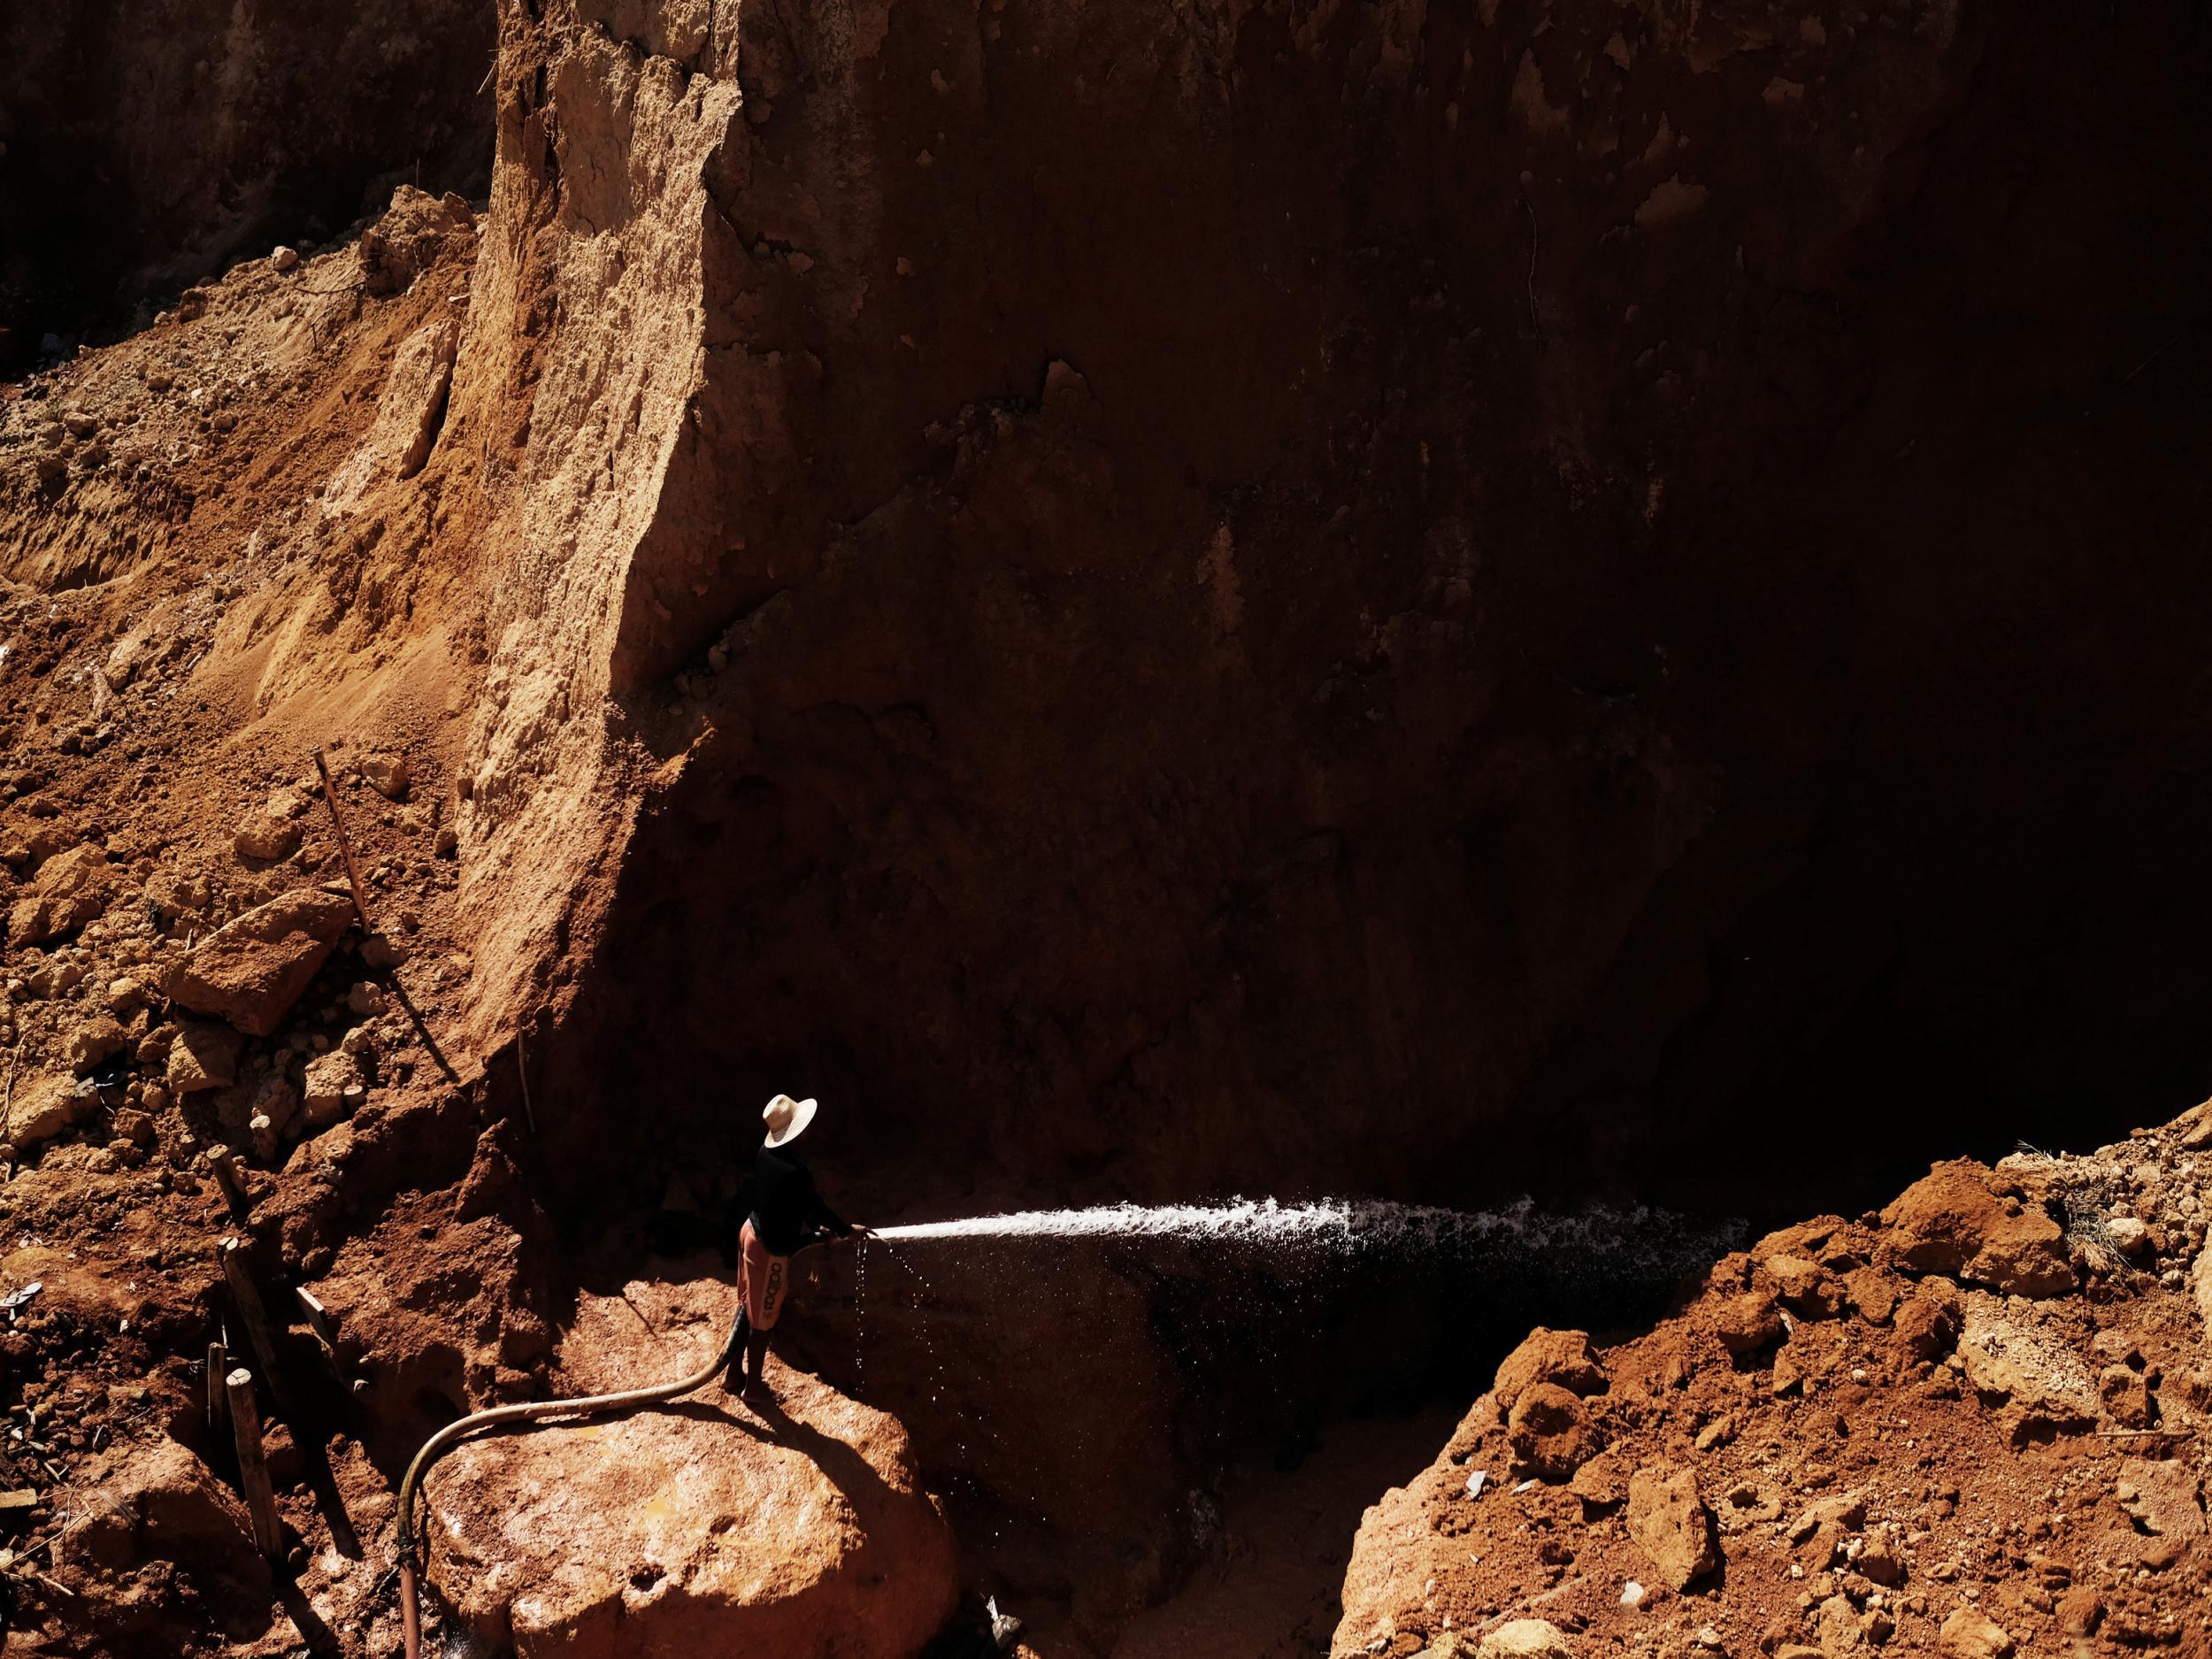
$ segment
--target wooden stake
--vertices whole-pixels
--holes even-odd
[[[274,1563],[282,1559],[282,1540],[264,1451],[260,1422],[253,1391],[253,1373],[243,1367],[229,1371],[225,1383],[231,1416],[242,1485],[250,1509],[256,1544],[266,1558]]]
[[[225,1380],[228,1369],[227,1351],[220,1341],[211,1341],[207,1348],[206,1365],[205,1409],[207,1426],[211,1436],[219,1437],[224,1428],[225,1416]]]
[[[256,1361],[260,1367],[279,1412],[288,1418],[295,1415],[280,1371],[272,1329],[264,1303],[249,1270],[242,1248],[235,1239],[224,1239],[219,1247],[220,1262]]]
[[[365,903],[365,892],[321,746],[318,745],[313,753],[322,784],[324,795],[332,818],[349,883],[359,924],[365,935],[374,932]]]
[[[311,1293],[303,1286],[295,1286],[293,1293],[326,1369],[342,1387],[349,1386],[350,1380],[345,1373],[335,1348],[335,1331],[326,1309]]]
[[[209,1148],[207,1156],[211,1169],[234,1219],[243,1223],[250,1214],[250,1202],[237,1168],[235,1152],[226,1145],[217,1145]]]

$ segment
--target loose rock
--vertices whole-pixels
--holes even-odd
[[[66,1055],[73,1069],[81,1075],[122,1051],[127,1040],[125,1031],[116,1020],[106,1016],[99,1016],[81,1025],[70,1035],[66,1047]]]
[[[201,942],[170,983],[170,995],[180,1007],[226,1019],[249,1035],[273,1034],[326,957],[354,915],[351,901],[318,888],[300,888],[247,912]]]
[[[307,1065],[302,1095],[305,1121],[311,1127],[321,1128],[337,1121],[347,1109],[349,1094],[361,1089],[365,1082],[354,1055],[342,1050],[320,1056]]]
[[[1563,1387],[1548,1382],[1536,1382],[1524,1390],[1509,1419],[1507,1435],[1520,1470],[1548,1481],[1565,1480],[1600,1449],[1601,1444],[1581,1399]]]
[[[250,1527],[243,1504],[185,1447],[164,1435],[150,1444],[116,1447],[101,1460],[108,1473],[81,1508],[82,1522],[72,1539],[91,1559],[112,1569],[125,1569],[140,1561],[162,1558],[265,1590],[270,1575],[251,1542]]]
[[[167,1051],[166,1082],[173,1094],[189,1094],[227,1087],[235,1081],[236,1064],[242,1041],[238,1033],[221,1025],[195,1021],[182,1026]]]
[[[1574,1650],[1564,1632],[1547,1620],[1525,1618],[1509,1622],[1483,1636],[1476,1651],[1479,1659],[1573,1659]]]
[[[1786,1333],[1778,1310],[1770,1296],[1754,1292],[1724,1300],[1714,1311],[1712,1328],[1717,1338],[1732,1356],[1740,1356],[1772,1345],[1781,1340]]]
[[[411,948],[381,932],[372,935],[363,942],[359,955],[365,965],[373,970],[386,971],[407,962],[411,953]]]
[[[27,892],[11,908],[8,939],[14,945],[42,944],[76,931],[104,912],[112,896],[116,882],[104,848],[89,842],[50,858],[39,870]]]
[[[2101,1621],[2104,1610],[2101,1600],[2094,1589],[2087,1586],[2076,1586],[2059,1599],[2055,1609],[2056,1621],[2062,1634],[2079,1638],[2093,1635]]]
[[[1946,1652],[1959,1659],[2008,1659],[2015,1650],[2015,1642],[2008,1633],[1975,1607],[1961,1606],[1946,1617],[1939,1630],[1939,1639]]]
[[[6,1128],[8,1141],[19,1150],[42,1144],[63,1133],[90,1114],[94,1104],[89,1095],[81,1093],[75,1079],[64,1076],[48,1075],[17,1084],[9,1110]]]
[[[1653,1563],[1657,1580],[1678,1592],[1721,1564],[1721,1553],[1715,1540],[1712,1517],[1699,1494],[1694,1475],[1687,1470],[1639,1470],[1630,1479],[1626,1522],[1631,1537]]]
[[[2207,1532],[2207,1522],[2201,1502],[2200,1485],[2194,1469],[2181,1461],[2130,1458],[2122,1464],[2120,1486],[2128,1491],[2122,1506],[2145,1533],[2187,1540],[2201,1537]]]
[[[373,753],[362,759],[361,769],[363,776],[379,794],[394,802],[403,801],[408,794],[411,775],[410,764],[404,755],[391,753]]]
[[[1555,1385],[1579,1396],[1601,1393],[1607,1386],[1607,1378],[1590,1347],[1586,1332],[1538,1327],[1499,1364],[1492,1389],[1501,1417],[1508,1417],[1525,1389],[1539,1382]]]
[[[250,815],[240,826],[234,838],[234,849],[242,857],[273,862],[288,857],[296,851],[304,835],[302,826],[296,821],[263,813]]]
[[[1991,1286],[2001,1292],[2040,1297],[2057,1294],[2073,1287],[2077,1279],[2067,1255],[2063,1231],[2039,1205],[2014,1197],[2009,1203],[1994,1190],[1995,1172],[1969,1159],[1939,1164],[1881,1213],[1890,1230],[1889,1248],[1900,1263],[1916,1272],[1948,1274]]]
[[[1893,1318],[1893,1329],[1909,1353],[1922,1361],[1935,1361],[1951,1351],[1963,1323],[1961,1299],[1956,1288],[1943,1279],[1928,1279],[1916,1287],[1914,1294],[1900,1303]]]

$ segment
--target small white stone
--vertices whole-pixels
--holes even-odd
[[[2105,1224],[2105,1230],[2114,1246],[2125,1256],[2133,1257],[2140,1254],[2148,1244],[2147,1228],[2142,1221],[2133,1216],[2122,1214],[2111,1217]]]

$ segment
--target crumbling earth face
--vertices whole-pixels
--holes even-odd
[[[544,4],[501,8],[488,196],[403,186],[332,246],[271,249],[182,290],[142,333],[0,389],[0,818],[6,1161],[0,1511],[14,1644],[48,1651],[390,1651],[392,1485],[423,1436],[465,1409],[578,1386],[580,1308],[679,1178],[729,1168],[774,1089],[831,1102],[813,1141],[846,1209],[872,1220],[1107,1198],[1361,1190],[1467,1206],[1509,1191],[1647,1196],[1771,1221],[1886,1200],[1930,1159],[2161,1118],[2208,1057],[2201,540],[2204,41],[2154,15],[2024,10],[1252,9]],[[2170,1132],[2154,1158],[1944,1167],[1875,1219],[1800,1225],[1716,1268],[1687,1313],[1635,1342],[1544,1340],[1426,1474],[1365,1527],[1338,1646],[1523,1651],[1723,1645],[2187,1645],[2195,1559],[2128,1543],[2186,1533],[2193,1175]],[[1100,1526],[1090,1558],[964,1533],[966,1590],[1019,1584],[1039,1653],[1104,1653],[1235,1549],[1208,1522],[1221,1448],[1146,1438],[1194,1379],[1087,1375],[1057,1351],[1034,1365],[1111,1456],[1117,1500],[1189,1485],[1171,1527]],[[261,1562],[206,1371],[242,1360],[263,1392],[281,1548]],[[795,1382],[891,1484],[927,1485],[941,1425],[896,1426]],[[1156,1322],[1189,1302],[1133,1292],[1093,1312]],[[1073,1437],[1039,1450],[1062,1488],[1086,1484]],[[846,1337],[828,1298],[793,1354]]]

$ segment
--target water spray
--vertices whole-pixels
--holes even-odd
[[[1469,1211],[1379,1200],[1326,1200],[1286,1204],[1272,1199],[1234,1199],[1216,1204],[1149,1206],[1125,1203],[1076,1210],[1029,1211],[892,1226],[877,1231],[885,1242],[993,1238],[1054,1240],[1156,1238],[1257,1245],[1315,1247],[1343,1252],[1406,1247],[1437,1253],[1471,1252],[1505,1245],[1540,1248],[1616,1248],[1657,1236],[1679,1235],[1689,1224],[1674,1213],[1640,1206],[1627,1210],[1600,1207],[1572,1214],[1548,1214],[1525,1199],[1499,1209]]]
[[[1075,1210],[1025,1211],[896,1225],[854,1236],[864,1248],[870,1238],[887,1245],[980,1240],[1063,1242],[1150,1239],[1346,1255],[1406,1249],[1433,1256],[1568,1253],[1604,1259],[1629,1252],[1660,1260],[1716,1242],[1715,1231],[1674,1213],[1646,1208],[1597,1208],[1569,1215],[1544,1213],[1530,1199],[1490,1210],[1467,1211],[1377,1200],[1324,1200],[1294,1203],[1240,1198],[1215,1204],[1150,1206],[1124,1203]],[[728,1367],[741,1325],[735,1319],[715,1356],[693,1373],[672,1382],[611,1394],[495,1407],[459,1418],[430,1436],[406,1470],[398,1494],[397,1553],[406,1659],[420,1659],[419,1588],[420,1540],[415,1522],[416,1501],[427,1469],[446,1448],[482,1429],[500,1425],[595,1416],[669,1402],[703,1386]],[[912,1274],[912,1267],[895,1252],[890,1258]]]

